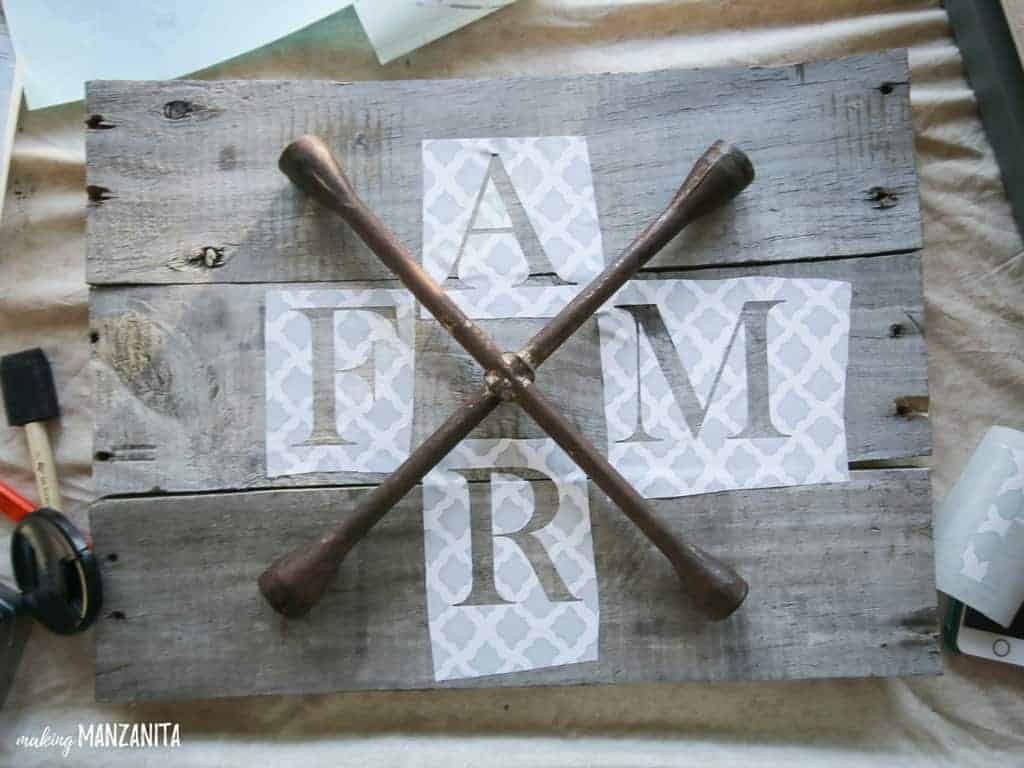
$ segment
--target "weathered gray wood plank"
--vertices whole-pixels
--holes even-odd
[[[305,619],[287,622],[271,611],[256,589],[256,576],[281,549],[312,538],[350,509],[364,489],[315,489],[101,501],[92,508],[91,523],[104,580],[105,606],[97,627],[96,694],[99,700],[213,697],[271,693],[367,689],[502,686],[653,681],[757,679],[928,674],[940,671],[932,555],[930,490],[927,470],[854,471],[849,484],[727,493],[653,502],[657,511],[711,551],[729,558],[751,582],[751,595],[741,610],[724,623],[708,623],[695,614],[682,596],[669,565],[599,491],[591,490],[591,514],[601,602],[600,653],[596,662],[444,683],[433,681],[424,591],[422,505],[417,488],[349,555],[331,592]]]
[[[674,243],[658,258],[660,266],[814,259],[915,249],[921,246],[920,218],[912,142],[905,51],[769,69],[717,69],[551,78],[350,83],[310,82],[95,82],[88,85],[88,181],[91,200],[88,218],[88,280],[92,283],[159,283],[329,281],[387,278],[384,270],[349,230],[293,189],[275,166],[282,147],[303,132],[320,133],[338,154],[362,196],[417,254],[421,244],[421,139],[582,134],[588,140],[606,259],[613,258],[664,206],[699,153],[717,137],[736,142],[752,156],[758,179],[732,208],[694,226],[705,235],[696,253]]]
[[[268,479],[266,475],[263,311],[265,285],[111,287],[93,290],[91,308],[94,343],[96,422],[94,476],[99,493],[186,491],[379,482],[383,475],[350,473],[317,473]],[[753,274],[849,280],[853,286],[846,411],[849,460],[902,458],[930,453],[930,431],[927,418],[898,404],[927,397],[927,371],[919,255],[898,255],[752,267],[663,272],[657,276],[707,280]],[[413,446],[422,441],[445,417],[483,386],[479,369],[432,320],[418,322]],[[603,451],[606,445],[596,324],[592,320],[542,369],[537,380],[568,417]],[[474,433],[474,437],[538,437],[542,434],[515,405],[503,405]],[[508,348],[516,348],[546,321],[520,319],[483,322],[484,327]]]

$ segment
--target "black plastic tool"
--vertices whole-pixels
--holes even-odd
[[[0,583],[0,707],[4,701],[27,638],[32,617],[56,634],[69,635],[84,631],[96,620],[102,601],[102,585],[97,562],[85,537],[64,515],[52,509],[42,508],[22,518],[12,534],[11,551],[13,570],[19,593]]]
[[[21,595],[0,583],[0,707],[2,707],[9,691],[25,645],[31,630],[31,618],[24,612]]]
[[[59,407],[52,371],[45,353],[40,349],[34,348],[0,358],[0,383],[3,389],[3,397],[9,423],[25,429],[39,496],[42,505],[57,510],[61,509],[55,464],[45,422],[59,418]]]
[[[85,537],[64,515],[51,509],[42,508],[20,520],[12,535],[11,550],[13,570],[25,610],[50,630],[59,634],[74,634],[85,630],[94,622],[100,606],[102,591],[98,565]]]

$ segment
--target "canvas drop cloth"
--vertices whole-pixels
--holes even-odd
[[[926,679],[660,685],[293,696],[161,705],[99,706],[93,700],[93,638],[57,639],[38,629],[33,634],[9,702],[0,713],[0,765],[351,766],[374,765],[507,766],[937,766],[1024,766],[1024,669],[946,655],[944,677]],[[990,423],[1024,428],[1024,255],[997,169],[943,11],[936,3],[887,0],[662,1],[524,0],[383,68],[348,10],[293,36],[202,73],[209,78],[320,78],[337,80],[553,74],[788,63],[900,47],[909,47],[913,82],[911,96],[924,220],[924,263],[934,455],[930,459],[936,501],[942,498]],[[84,107],[80,103],[21,115],[0,233],[0,354],[40,344],[52,358],[64,411],[63,428],[55,435],[64,495],[73,518],[84,526],[90,500],[91,413],[85,276]],[[76,733],[79,721],[179,721],[184,746],[172,752],[77,751],[65,762],[55,752],[18,749],[13,744],[20,734]],[[0,428],[0,476],[34,496],[22,433]],[[7,524],[0,522],[0,575],[8,575]]]

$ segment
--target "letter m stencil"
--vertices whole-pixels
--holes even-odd
[[[663,498],[726,490],[848,481],[845,420],[845,394],[851,291],[850,283],[826,280],[749,277],[726,280],[635,280],[610,299],[599,319],[609,459],[647,498]]]

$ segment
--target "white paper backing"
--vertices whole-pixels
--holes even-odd
[[[409,454],[413,412],[415,307],[410,292],[396,289],[271,289],[266,292],[266,456],[268,477],[317,472],[387,472],[396,468]],[[320,307],[357,310],[372,307],[395,307],[395,324],[373,311],[339,311],[334,316],[336,422],[338,434],[352,445],[302,445],[311,435],[313,424],[312,328],[310,320],[295,309]],[[373,388],[352,370],[368,362],[372,352],[374,363]]]
[[[423,206],[423,267],[442,286],[450,274],[465,239],[457,277],[465,284],[447,292],[472,318],[550,317],[604,268],[604,254],[586,138],[570,136],[545,137],[429,140],[422,142],[424,183]],[[476,232],[481,229],[511,227],[513,222],[507,207],[488,173],[493,156],[498,155],[544,254],[560,279],[571,285],[539,287],[522,285],[529,275],[529,265],[515,232]]]
[[[590,521],[587,479],[566,454],[550,439],[525,440],[464,440],[423,482],[427,606],[435,679],[443,680],[481,676],[596,660],[598,655],[599,605]],[[450,470],[488,467],[535,469],[551,477],[557,488],[559,508],[551,523],[533,535],[540,541],[576,602],[550,602],[529,560],[516,543],[497,534],[494,539],[494,576],[498,594],[512,604],[460,606],[473,588],[469,493],[466,478]],[[491,492],[493,529],[496,534],[515,532],[525,527],[534,513],[532,484],[513,475],[493,476]]]
[[[749,277],[727,280],[639,280],[626,284],[599,315],[599,322],[609,459],[646,498],[665,498],[732,489],[769,487],[847,481],[848,473],[844,411],[851,289],[849,283],[824,280]],[[783,300],[767,314],[767,352],[771,418],[778,431],[790,437],[765,439],[731,438],[746,426],[747,386],[744,328],[738,331],[710,405],[709,394],[746,301]],[[643,331],[639,353],[642,387],[643,426],[653,442],[619,442],[632,437],[637,421],[637,335],[634,317],[616,304],[656,304],[701,406],[708,409],[698,436],[692,434]]]

